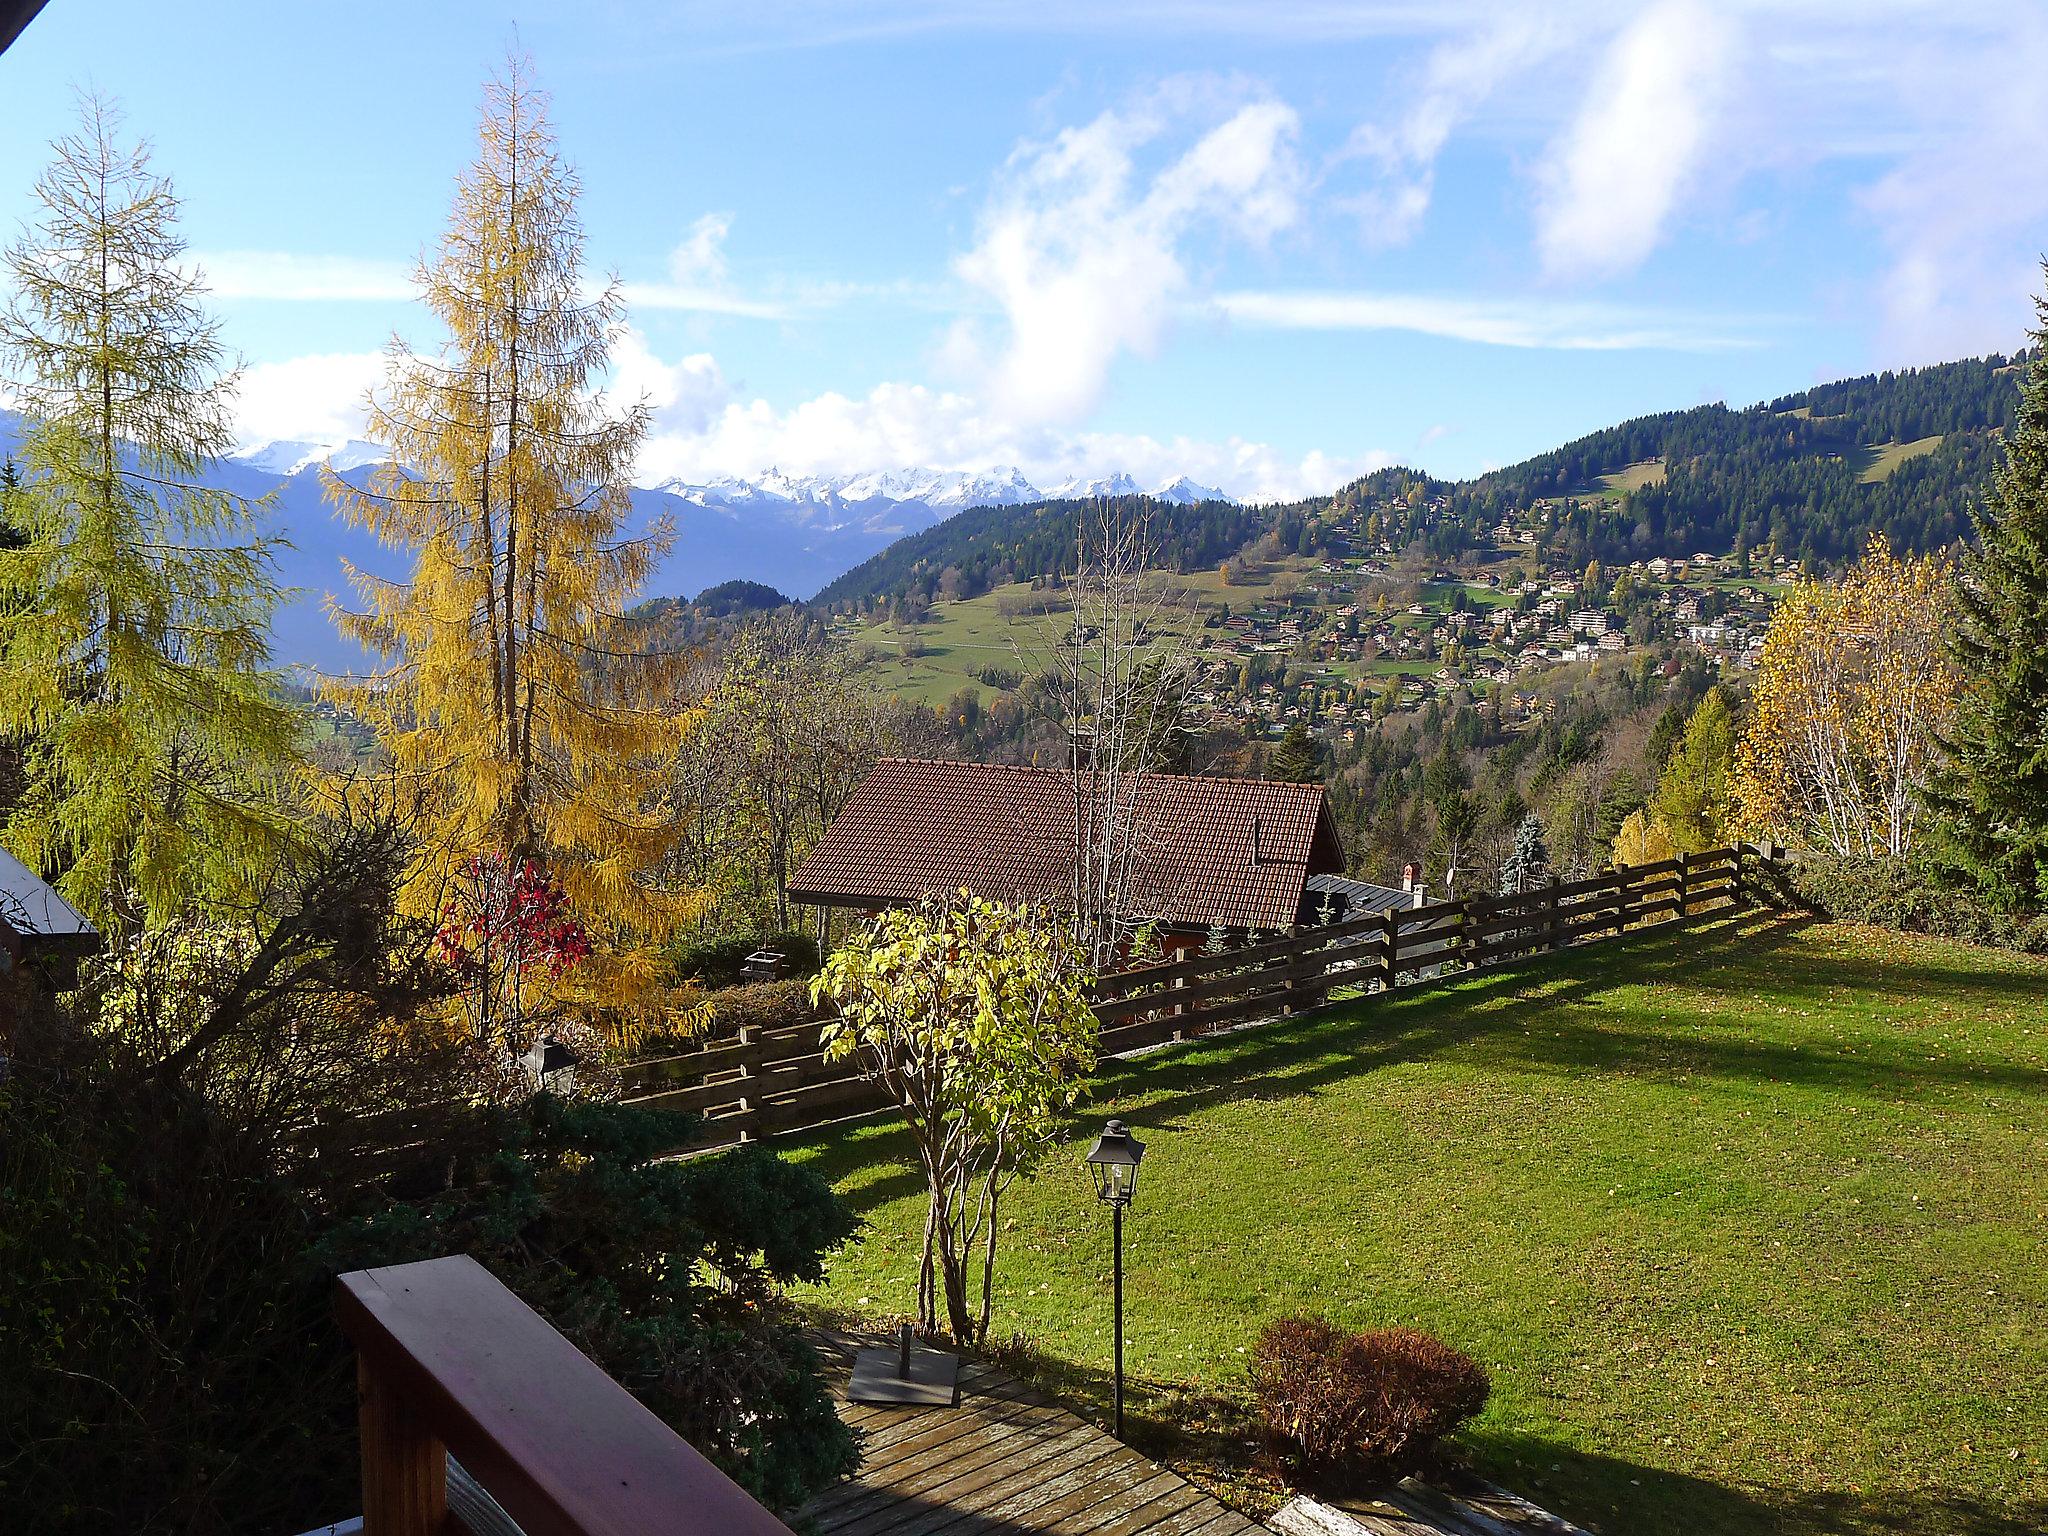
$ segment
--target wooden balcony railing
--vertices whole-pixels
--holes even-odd
[[[450,1455],[529,1536],[789,1536],[788,1529],[471,1258],[458,1256],[341,1276],[337,1310],[358,1357],[364,1536],[447,1536],[447,1465]]]

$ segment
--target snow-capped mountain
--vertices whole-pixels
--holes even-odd
[[[1038,488],[1014,465],[975,471],[905,468],[826,476],[800,476],[772,470],[754,477],[695,482],[672,480],[633,491],[633,524],[642,529],[665,516],[675,527],[674,545],[650,575],[648,596],[687,595],[741,577],[805,598],[892,543],[973,507],[1142,493],[1145,489],[1128,473],[1065,481],[1049,491]],[[315,468],[324,463],[359,486],[390,453],[374,443],[291,439],[253,446],[210,467],[205,481],[251,499],[274,497],[269,530],[285,540],[276,550],[276,576],[285,593],[272,624],[276,660],[335,670],[361,668],[369,659],[339,636],[326,610],[328,599],[351,600],[344,562],[388,579],[403,579],[404,555],[381,546],[370,531],[349,525],[331,504]],[[1219,494],[1182,476],[1152,492],[1160,499],[1186,504]],[[0,409],[0,456],[23,435],[19,419]]]
[[[1235,503],[1236,499],[1216,488],[1202,485],[1183,475],[1152,492],[1152,496],[1158,501],[1183,505],[1192,505],[1211,500]]]
[[[1046,494],[1046,499],[1058,500],[1120,497],[1144,494],[1144,488],[1128,473],[1118,472],[1107,476],[1090,479],[1072,478]]]
[[[324,462],[340,474],[385,462],[392,458],[389,450],[380,445],[350,438],[340,443],[287,440],[268,443],[232,456],[230,462],[287,479]]]
[[[1128,472],[1093,478],[1072,478],[1047,491],[1037,488],[1015,466],[997,466],[982,472],[909,468],[833,476],[792,476],[775,469],[750,479],[728,477],[704,482],[670,479],[652,487],[696,505],[716,509],[782,511],[794,522],[815,527],[917,528],[968,507],[1145,494],[1145,488]],[[1151,493],[1160,499],[1188,505],[1206,499],[1233,500],[1222,492],[1180,476]]]

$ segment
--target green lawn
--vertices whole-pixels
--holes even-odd
[[[1600,485],[1617,496],[1632,490],[1663,483],[1666,478],[1666,467],[1661,457],[1632,463],[1622,470],[1598,477]]]
[[[1494,1371],[1494,1399],[1463,1443],[1480,1471],[1601,1532],[2034,1532],[2048,1520],[2048,963],[1850,927],[1776,922],[1639,938],[1509,974],[1241,1034],[1104,1072],[1068,1143],[1008,1207],[995,1334],[1028,1334],[1068,1393],[1099,1405],[1108,1355],[1107,1219],[1092,1203],[1080,1153],[1105,1112],[1123,1114],[1150,1144],[1139,1205],[1128,1228],[1129,1352],[1141,1440],[1185,1457],[1216,1456],[1219,1438],[1175,1435],[1208,1396],[1238,1391],[1246,1349],[1268,1318],[1313,1309],[1352,1325],[1415,1323],[1474,1353]],[[900,1133],[879,1124],[793,1149],[829,1176],[871,1223],[863,1244],[839,1258],[817,1299],[880,1317],[909,1310],[921,1206]]]
[[[1862,462],[1859,478],[1864,483],[1873,483],[1885,480],[1904,462],[1934,451],[1944,441],[1940,433],[1908,442],[1889,442],[1861,450]]]

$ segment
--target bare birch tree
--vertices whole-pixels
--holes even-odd
[[[1135,888],[1148,836],[1137,815],[1145,776],[1162,768],[1200,668],[1181,630],[1191,604],[1182,589],[1155,570],[1156,546],[1149,508],[1120,498],[1080,502],[1076,516],[1076,566],[1067,607],[1042,628],[1040,652],[1050,660],[1043,697],[1067,740],[1074,780],[1072,909],[1077,940],[1098,972],[1116,968],[1122,950],[1145,923],[1135,901],[1164,894]]]

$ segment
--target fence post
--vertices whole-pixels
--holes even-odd
[[[1385,930],[1385,944],[1382,967],[1382,989],[1390,991],[1395,987],[1398,968],[1398,952],[1400,936],[1400,908],[1389,908],[1383,915]]]
[[[1553,870],[1548,885],[1544,907],[1545,913],[1545,930],[1548,936],[1547,948],[1553,952],[1562,947],[1559,930],[1561,923],[1561,881]]]
[[[1689,917],[1688,862],[1688,853],[1680,852],[1677,859],[1678,864],[1677,905],[1675,916],[1679,922],[1683,922]]]
[[[738,1068],[738,1081],[741,1086],[738,1097],[740,1126],[737,1133],[742,1144],[757,1138],[748,1130],[747,1119],[751,1115],[757,1118],[762,1107],[757,1092],[749,1089],[759,1076],[751,1057],[743,1051]],[[742,1024],[736,1033],[736,1042],[743,1048],[758,1041],[758,1026]]]
[[[1736,909],[1740,909],[1746,905],[1743,863],[1746,844],[1738,840],[1733,846],[1732,871],[1730,889],[1731,906]]]
[[[1611,937],[1620,937],[1626,930],[1629,896],[1629,866],[1617,865],[1614,870],[1615,880],[1615,903],[1613,913]]]

